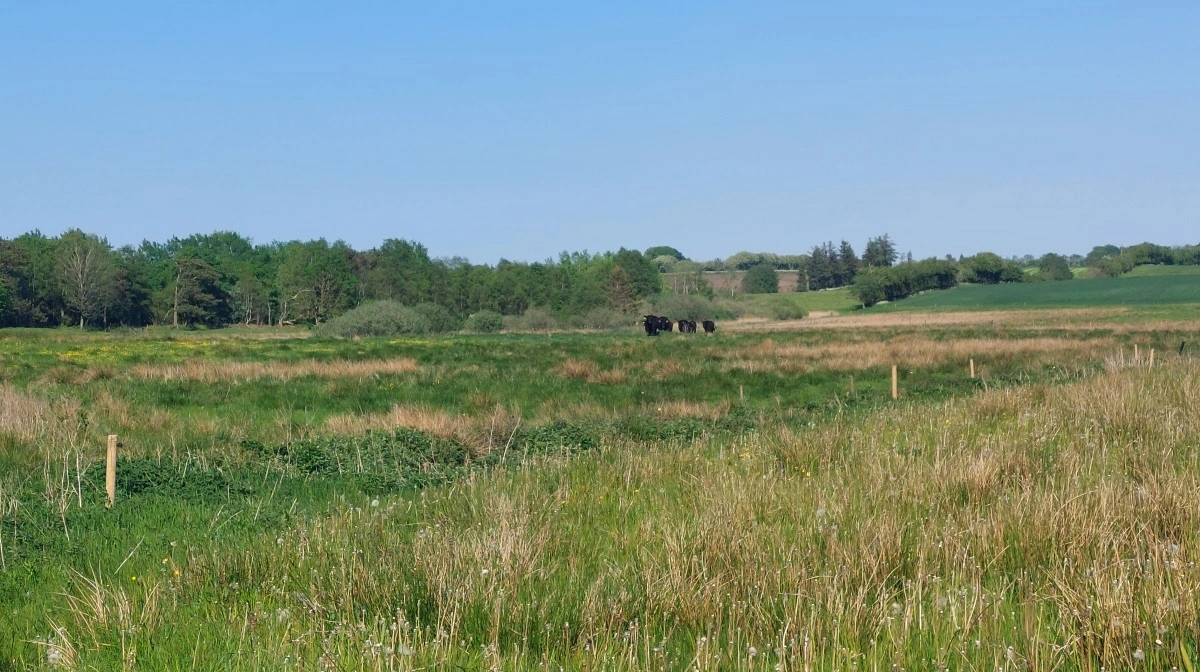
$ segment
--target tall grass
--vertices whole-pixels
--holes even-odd
[[[409,496],[344,502],[328,515],[302,520],[231,547],[197,543],[142,559],[137,548],[124,572],[77,579],[41,621],[41,632],[79,669],[136,654],[138,665],[156,668],[180,657],[221,669],[318,668],[671,669],[1162,669],[1195,664],[1200,606],[1200,514],[1193,497],[1200,472],[1200,366],[1179,363],[1166,370],[1120,369],[1068,385],[997,389],[935,405],[901,405],[798,427],[768,426],[740,438],[650,445],[614,440],[592,455],[543,458]],[[129,566],[161,568],[131,582]],[[118,614],[101,625],[97,613]]]

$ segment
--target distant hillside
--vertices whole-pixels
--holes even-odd
[[[1093,307],[1139,305],[1200,304],[1200,274],[1175,274],[1171,275],[1149,275],[1056,282],[1039,282],[993,285],[963,285],[952,289],[926,292],[895,303],[882,306],[871,310],[957,310],[1031,308]]]

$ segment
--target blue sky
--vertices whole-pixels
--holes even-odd
[[[0,4],[0,236],[81,228],[120,244],[232,229],[261,242],[322,237],[369,249],[390,236],[420,241],[436,256],[462,255],[475,262],[555,257],[559,252],[673,245],[694,259],[722,258],[740,250],[801,253],[822,241],[848,239],[860,252],[867,238],[884,233],[917,257],[991,250],[1005,255],[1085,252],[1097,243],[1200,243],[1200,3],[1014,2],[1003,3],[622,3],[10,2]]]

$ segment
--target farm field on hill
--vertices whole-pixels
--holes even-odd
[[[1200,337],[1200,324],[1175,320],[1063,329],[1051,323],[1016,330],[982,323],[704,335],[559,334],[341,340],[275,336],[275,332],[105,333],[0,330],[0,669],[215,669],[766,669],[1076,669],[1195,664],[1200,608],[1200,511],[1193,500],[1200,466],[1200,363],[1172,345]],[[104,509],[103,436],[122,438],[117,505]],[[890,365],[900,366],[900,400],[890,400]],[[1149,347],[1157,348],[1156,369],[1146,369]]]
[[[1126,278],[1137,277],[1178,276],[1189,276],[1200,275],[1200,265],[1156,265],[1147,264],[1134,267],[1130,272],[1121,276]]]
[[[1120,306],[1144,306],[1193,304],[1200,307],[1200,277],[1189,275],[1158,275],[1149,276],[992,285],[963,285],[949,290],[931,291],[890,304],[873,308],[871,312],[898,311],[969,310],[993,310],[1023,308],[1052,308]]]

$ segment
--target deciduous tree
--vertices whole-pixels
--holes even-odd
[[[115,271],[112,252],[105,240],[76,229],[63,233],[56,252],[56,258],[64,301],[68,309],[78,316],[80,329],[84,328],[86,319],[100,317],[113,298]]]

